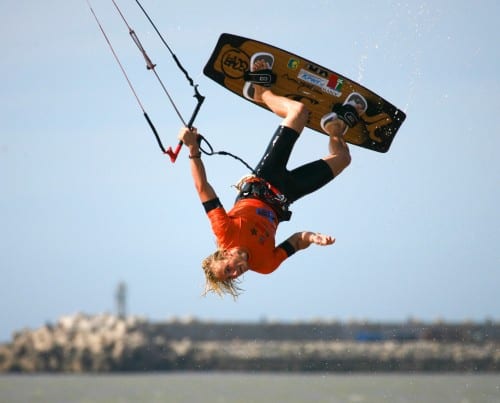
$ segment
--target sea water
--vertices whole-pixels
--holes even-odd
[[[359,374],[342,375],[335,374],[239,373],[210,372],[206,373],[176,373],[89,375],[0,375],[0,403],[69,403],[73,402],[86,403],[168,402],[210,403],[283,402],[380,403],[500,403],[500,374],[475,375],[469,374]]]

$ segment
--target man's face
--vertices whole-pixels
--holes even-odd
[[[223,281],[237,278],[238,277],[249,269],[248,264],[248,254],[238,248],[232,248],[224,252],[224,259],[218,261],[216,266],[213,269],[213,273],[218,279]]]

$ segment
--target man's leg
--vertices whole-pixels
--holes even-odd
[[[329,165],[335,177],[339,175],[351,162],[351,158],[348,146],[343,137],[344,132],[346,127],[346,123],[339,119],[335,119],[325,126],[325,130],[329,136],[329,150],[330,154],[322,159]]]
[[[332,156],[333,152],[324,160],[319,159],[289,171],[286,168],[290,154],[295,143],[309,118],[309,110],[301,103],[275,94],[267,88],[255,85],[254,100],[263,103],[277,115],[284,119],[281,126],[276,131],[255,171],[258,176],[263,178],[272,184],[284,194],[290,203],[321,188],[334,178],[335,171],[330,165],[328,161],[333,160]],[[342,130],[339,135],[341,140]],[[331,150],[337,146],[332,142],[334,146]]]
[[[264,104],[277,115],[284,119],[272,137],[268,146],[264,153],[262,158],[255,168],[255,173],[260,177],[268,181],[287,195],[289,174],[286,167],[292,150],[295,143],[306,124],[309,116],[309,112],[302,103],[275,94],[268,88],[257,85],[254,85],[254,100]]]
[[[288,127],[300,134],[305,126],[309,117],[309,112],[302,102],[295,101],[285,97],[274,94],[270,88],[254,84],[254,94],[253,99],[258,102],[264,103],[270,110],[283,119],[282,126]],[[257,71],[268,68],[270,67],[264,59],[257,59],[252,67],[252,71]]]
[[[309,117],[309,112],[303,103],[281,96],[274,94],[271,89],[256,85],[255,86],[255,95],[254,99],[265,104],[270,110],[283,119],[282,126],[288,127],[300,134],[304,128]]]
[[[330,138],[329,143],[329,147],[330,155],[323,158],[327,163],[334,174],[336,176],[342,172],[351,162],[351,158],[348,146],[343,136],[348,126],[344,120],[337,117],[326,122],[323,126],[323,128]],[[350,107],[349,111],[354,111],[355,108],[354,116],[357,113],[356,121],[366,110],[366,101],[360,95],[361,101],[353,102],[349,105],[345,106],[344,108]]]
[[[320,188],[342,172],[350,163],[351,159],[348,146],[343,137],[347,127],[343,120],[336,118],[325,123],[325,130],[329,136],[329,150],[330,154],[322,159],[327,165],[331,173],[325,172],[324,168],[316,162],[297,168],[287,175],[284,171],[288,157],[295,141],[279,141],[279,147],[276,141],[280,136],[280,130],[276,133],[257,168],[262,175],[286,194],[290,200],[295,200]],[[268,88],[255,85],[254,100],[263,103],[277,115],[283,118],[282,126],[288,127],[300,134],[309,119],[309,110],[301,103],[275,94]],[[286,144],[286,151],[278,151]],[[358,113],[363,112],[357,108]],[[274,153],[269,151],[274,148]],[[283,159],[278,161],[278,157]]]
[[[340,173],[351,163],[351,156],[347,144],[344,139],[344,135],[349,127],[354,127],[359,121],[361,116],[366,112],[367,106],[366,99],[360,94],[356,92],[351,92],[342,106],[335,106],[334,111],[324,116],[321,120],[321,126],[326,133],[330,136],[330,144],[329,142],[330,155],[324,158],[324,159],[336,177]]]

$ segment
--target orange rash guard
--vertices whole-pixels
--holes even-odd
[[[248,253],[249,269],[262,274],[268,274],[272,272],[288,257],[293,253],[286,241],[279,246],[275,247],[275,236],[278,222],[274,211],[266,204],[259,199],[251,198],[238,200],[232,209],[227,213],[221,204],[207,212],[211,224],[212,230],[216,237],[219,248],[226,249],[237,247],[241,248]]]

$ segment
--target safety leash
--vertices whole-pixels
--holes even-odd
[[[198,135],[198,141],[200,145],[200,151],[209,156],[217,155],[228,156],[229,156],[239,161],[244,165],[254,174],[256,174],[254,170],[248,163],[238,156],[226,151],[214,151],[212,146],[211,145],[205,137],[199,134]],[[202,149],[201,143],[205,143],[208,147],[209,149],[208,151],[203,148]]]

